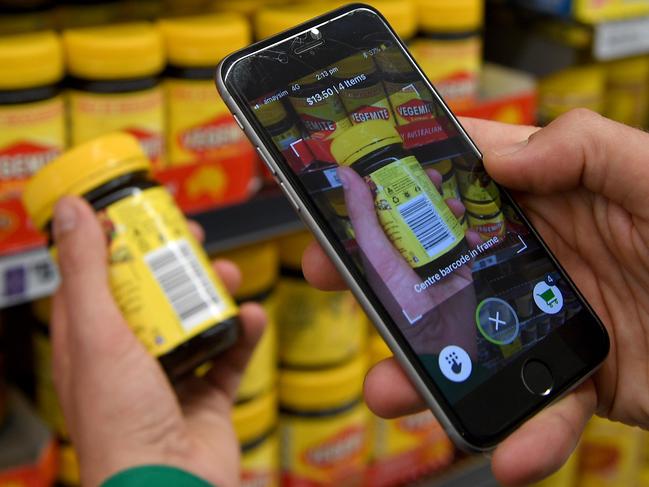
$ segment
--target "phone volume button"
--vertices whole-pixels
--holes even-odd
[[[273,176],[277,177],[277,174],[273,166],[264,153],[261,149],[260,147],[256,147],[256,150],[260,158],[264,163]]]
[[[287,198],[291,203],[296,212],[300,212],[301,208],[295,197],[290,190],[285,186],[283,182],[279,182],[280,187],[286,196]]]
[[[234,114],[233,113],[233,117],[235,121],[241,130],[245,131],[243,124],[240,121],[238,117]]]

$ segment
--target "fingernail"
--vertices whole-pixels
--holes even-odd
[[[349,187],[349,181],[347,178],[346,170],[341,167],[339,167],[337,171],[338,177],[340,181],[343,188],[344,189],[348,189]]]
[[[519,142],[515,144],[509,146],[494,150],[493,152],[498,156],[505,156],[512,155],[518,152],[526,147],[529,142],[529,138]]]
[[[72,202],[66,198],[62,198],[56,205],[54,210],[53,233],[54,239],[57,240],[61,237],[75,228],[77,220],[77,213]]]

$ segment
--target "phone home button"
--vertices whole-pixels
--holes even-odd
[[[551,392],[554,385],[554,379],[550,370],[544,363],[539,360],[532,359],[526,362],[523,366],[521,373],[523,382],[525,386],[531,393],[542,396],[546,396]]]

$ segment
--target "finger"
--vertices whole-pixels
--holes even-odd
[[[545,477],[556,471],[563,465],[575,448],[588,420],[592,417],[596,406],[596,394],[592,381],[588,381],[571,394],[541,412],[522,426],[498,446],[492,458],[492,469],[497,480],[504,485],[511,486],[528,485]]]
[[[238,387],[251,355],[263,332],[267,321],[266,315],[262,307],[255,303],[245,303],[240,308],[241,335],[236,345],[213,361],[213,365],[206,375],[205,380],[212,384],[227,395],[234,402]]]
[[[224,259],[218,259],[213,262],[213,268],[217,275],[220,277],[230,294],[235,294],[242,282],[242,276],[238,267],[231,261]]]
[[[57,391],[58,396],[64,410],[67,410],[67,406],[69,394],[70,378],[70,364],[67,335],[67,318],[65,304],[61,291],[57,291],[52,300],[52,314],[50,322],[50,333],[52,344],[52,371],[54,383]]]
[[[398,252],[388,239],[378,220],[373,196],[367,184],[354,170],[346,167],[338,167],[338,173],[343,186],[345,197],[345,203],[347,207],[350,220],[354,229],[356,240],[370,262],[380,275],[397,273],[393,267],[395,263],[406,264]]]
[[[108,283],[106,237],[93,211],[87,203],[78,197],[64,197],[55,206],[53,233],[57,248],[59,265],[62,279],[61,294],[66,307],[67,325],[67,348],[70,358],[74,362],[74,355],[83,351],[95,356],[95,349],[106,350],[112,346],[112,353],[123,352],[122,346],[129,346],[136,339],[129,330],[116,306],[109,289]]]
[[[483,241],[479,234],[479,233],[472,229],[468,229],[465,233],[465,237],[467,241],[470,248],[474,248],[478,246],[479,244],[483,243]]]
[[[347,285],[329,258],[325,253],[317,242],[313,241],[309,245],[305,250],[302,259],[302,265],[304,276],[309,283],[316,288],[327,291],[342,290],[346,289]]]
[[[587,110],[579,109],[567,113],[526,139],[521,139],[517,144],[500,147],[485,153],[485,165],[490,174],[499,182],[512,188],[539,194],[544,194],[570,190],[582,185],[594,193],[601,194],[623,206],[626,210],[643,217],[649,217],[649,208],[646,204],[646,186],[637,182],[649,180],[649,166],[644,155],[649,144],[649,134],[607,119]]]
[[[460,117],[460,122],[476,145],[484,154],[500,148],[515,144],[526,139],[540,128],[536,127],[523,125],[515,125],[492,121],[474,118]]]
[[[202,243],[205,239],[205,233],[203,227],[197,222],[193,220],[188,220],[187,222],[189,229],[191,233],[198,241]]]
[[[431,181],[435,186],[440,194],[442,193],[442,185],[443,179],[442,175],[436,170],[434,169],[427,169],[426,172]]]
[[[395,359],[390,358],[377,363],[367,374],[364,385],[364,394],[366,403],[371,410],[380,417],[389,418],[394,418],[414,413],[425,409],[425,404]]]
[[[447,205],[455,217],[459,220],[464,216],[466,209],[463,203],[458,199],[454,198],[450,198],[445,201]]]

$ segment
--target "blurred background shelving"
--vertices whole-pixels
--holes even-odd
[[[485,0],[371,0],[408,43],[420,64],[457,114],[520,124],[546,124],[572,108],[585,107],[632,126],[649,129],[649,0]],[[238,408],[270,402],[277,409],[266,388],[277,380],[276,354],[283,365],[305,359],[284,347],[282,339],[302,319],[325,348],[330,337],[321,334],[326,323],[337,322],[350,346],[350,356],[323,352],[323,370],[343,366],[359,354],[371,356],[370,362],[388,355],[347,293],[323,294],[309,288],[299,275],[299,256],[309,238],[300,232],[304,227],[229,115],[220,108],[203,120],[183,121],[182,130],[200,129],[199,134],[226,134],[214,147],[173,155],[172,103],[171,70],[160,65],[149,75],[160,98],[153,130],[147,132],[123,125],[150,147],[167,149],[167,158],[156,163],[156,177],[172,191],[181,207],[205,229],[205,247],[210,254],[230,258],[241,265],[246,282],[237,299],[259,298],[271,313],[280,347],[274,350],[270,338],[260,348],[251,367],[250,394],[242,396]],[[45,83],[56,88],[47,99],[61,101],[56,117],[66,134],[53,144],[36,145],[25,128],[25,141],[1,136],[9,118],[4,110],[28,109],[12,98],[23,91],[0,81],[0,368],[0,487],[78,485],[78,474],[74,450],[67,439],[52,389],[47,332],[48,300],[58,285],[58,274],[42,239],[28,220],[18,197],[28,175],[29,157],[57,154],[74,143],[73,131],[78,116],[71,107],[70,88],[75,86],[69,72]],[[0,78],[9,71],[29,34],[42,31],[61,33],[68,29],[138,22],[160,34],[158,20],[188,19],[227,12],[236,17],[213,18],[216,39],[233,49],[281,29],[282,22],[296,23],[342,4],[338,1],[258,0],[131,0],[97,1],[0,0]],[[428,428],[417,439],[397,430],[397,423],[384,422],[366,412],[363,470],[368,486],[488,487],[498,485],[491,475],[487,458],[456,452],[432,417],[418,418]],[[544,487],[649,487],[649,437],[638,430],[595,419],[567,466],[544,483]],[[398,435],[409,447],[381,455],[370,433],[381,430]],[[474,272],[495,272],[513,256],[495,254],[475,264]],[[376,472],[394,465],[399,477],[379,484]],[[220,27],[236,25],[239,33],[235,40],[218,38]],[[204,77],[203,91],[218,100],[212,85]],[[267,480],[252,479],[246,486],[278,485]],[[290,303],[299,298],[300,310],[292,310]],[[276,432],[277,417],[271,414],[272,432]],[[167,51],[167,64],[178,62]],[[503,225],[516,224],[503,216]]]

